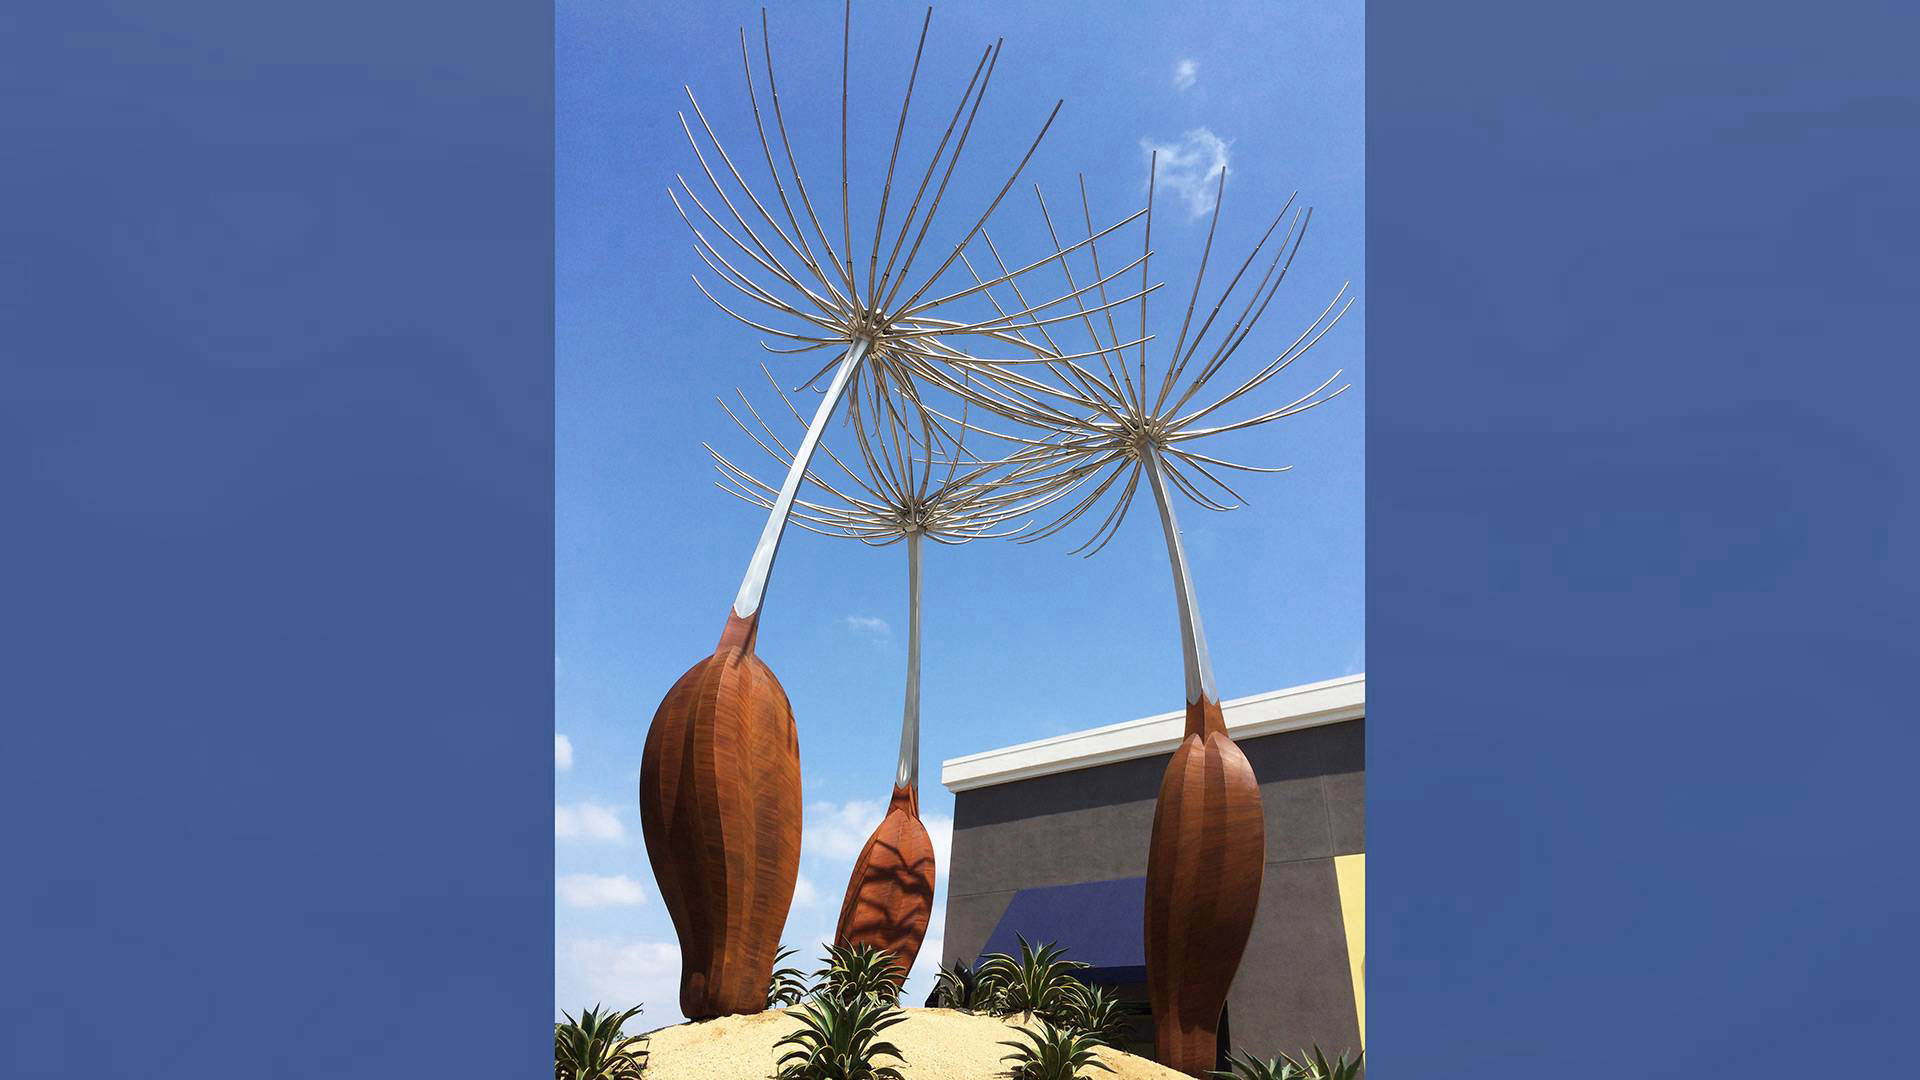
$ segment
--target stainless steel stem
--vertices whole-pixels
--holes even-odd
[[[733,606],[734,613],[742,619],[752,617],[759,609],[782,535],[799,488],[826,424],[843,396],[851,375],[871,346],[868,338],[860,337],[853,341],[828,387],[812,421],[796,449],[786,478],[774,502],[767,522],[751,558]]]
[[[1186,699],[1189,704],[1204,700],[1219,702],[1206,640],[1179,528],[1168,492],[1159,453],[1149,445],[1143,452],[1148,476],[1163,525],[1174,579],[1185,663]]]
[[[920,717],[921,568],[921,531],[916,528],[906,534],[909,566],[909,616],[907,672],[900,755],[895,784],[897,788],[917,789]]]

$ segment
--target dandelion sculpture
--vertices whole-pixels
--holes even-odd
[[[835,473],[831,482],[813,468],[805,476],[824,501],[797,500],[792,519],[803,529],[883,548],[905,541],[908,567],[908,648],[900,752],[886,811],[855,861],[836,926],[836,945],[869,945],[892,953],[903,981],[923,943],[934,899],[936,865],[932,843],[919,817],[919,772],[922,539],[953,546],[985,538],[1015,536],[1025,527],[1021,520],[1050,499],[1051,482],[1044,478],[1024,482],[1003,476],[1004,462],[982,460],[967,448],[964,405],[959,421],[949,425],[933,412],[919,412],[920,432],[875,427],[873,439],[857,441],[857,469],[824,447]],[[721,400],[721,407],[747,437],[778,464],[791,468],[794,454],[743,392],[737,391],[741,412]],[[754,505],[769,509],[776,490],[708,445],[721,475],[719,488]],[[796,423],[802,414],[767,372],[767,382]]]
[[[763,323],[724,303],[695,275],[695,286],[727,316],[783,344],[761,346],[774,354],[836,354],[802,385],[827,380],[810,424],[797,444],[714,651],[680,677],[661,704],[648,731],[639,781],[639,803],[650,862],[682,949],[681,1009],[691,1019],[760,1011],[797,877],[802,808],[797,735],[786,692],[755,650],[764,592],[799,486],[827,425],[844,400],[879,405],[870,416],[851,404],[846,413],[863,429],[880,423],[910,429],[910,415],[922,412],[919,384],[928,378],[964,383],[991,362],[965,356],[947,342],[969,339],[1018,344],[1017,334],[1078,315],[1093,284],[1037,304],[967,316],[988,287],[1012,282],[1062,257],[1062,251],[984,281],[942,286],[1027,164],[1060,107],[1057,101],[1032,143],[969,229],[949,246],[931,274],[914,273],[991,79],[1001,45],[986,46],[898,223],[887,221],[900,149],[932,13],[922,24],[865,259],[856,260],[849,192],[847,139],[850,3],[842,49],[839,230],[823,223],[789,140],[763,11],[761,55],[776,139],[769,138],[744,29],[740,32],[740,56],[766,179],[758,192],[725,148],[690,88],[682,126],[706,184],[698,190],[682,176],[670,196],[693,236],[695,254]],[[1097,234],[1106,235],[1138,218],[1137,214]],[[1067,314],[1043,313],[1075,300]]]
[[[1226,174],[1221,170],[1213,214],[1191,296],[1172,349],[1152,378],[1146,348],[1147,303],[1140,294],[1138,352],[1130,359],[1110,306],[1092,305],[1081,322],[1100,359],[1099,372],[1075,361],[1043,327],[1034,351],[1057,359],[1037,367],[1000,366],[978,381],[951,388],[998,415],[1044,434],[1001,436],[1027,442],[1013,476],[1047,487],[1066,507],[1022,541],[1056,534],[1092,512],[1115,490],[1105,517],[1076,551],[1092,556],[1115,535],[1144,479],[1158,509],[1170,559],[1184,658],[1187,708],[1185,734],[1164,775],[1157,801],[1148,857],[1145,950],[1158,1061],[1198,1077],[1215,1064],[1220,1016],[1252,926],[1264,865],[1264,819],[1254,770],[1225,730],[1206,641],[1171,493],[1176,491],[1207,510],[1225,511],[1244,502],[1218,471],[1281,472],[1207,456],[1195,450],[1196,442],[1278,420],[1324,403],[1348,388],[1331,389],[1341,372],[1285,405],[1229,422],[1218,415],[1278,375],[1321,339],[1351,305],[1345,285],[1310,325],[1280,353],[1223,394],[1202,396],[1249,336],[1289,270],[1312,212],[1295,212],[1256,285],[1245,291],[1241,285],[1293,205],[1289,198],[1195,329],[1194,319],[1214,239]],[[1235,295],[1238,312],[1202,357],[1203,345]],[[1146,242],[1151,243],[1154,161],[1150,169]],[[1057,250],[1063,248],[1043,198],[1039,206]],[[1098,247],[1085,240],[1095,271],[1099,275]],[[1081,213],[1090,222],[1083,180]]]

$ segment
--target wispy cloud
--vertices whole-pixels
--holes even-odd
[[[573,761],[573,748],[570,740],[566,735],[555,732],[555,769],[564,771],[571,768]]]
[[[886,804],[877,800],[851,800],[844,802],[818,801],[808,804],[805,810],[802,846],[803,856],[836,859],[851,859],[857,855],[886,812]],[[921,819],[934,846],[938,871],[944,875],[950,851],[953,824],[950,816],[926,813]]]
[[[1175,65],[1173,75],[1173,84],[1176,89],[1183,91],[1192,87],[1196,83],[1199,66],[1197,61],[1191,58],[1181,58]]]
[[[820,896],[818,889],[805,874],[800,874],[797,878],[793,901],[793,906],[807,907],[818,903]]]
[[[556,1000],[556,1020],[562,1009],[577,1016],[581,1008],[599,1002],[622,1008],[632,1004],[645,1004],[646,1027],[675,1022],[682,1017],[678,1009],[680,966],[679,946],[670,942],[627,941],[608,939],[580,939],[568,942],[557,958],[556,993],[574,992],[581,995],[581,1000]]]
[[[885,812],[885,804],[877,801],[854,800],[843,803],[817,802],[808,805],[803,816],[802,856],[815,856],[841,860],[850,860],[857,856],[874,829],[880,824]]]
[[[926,828],[935,851],[937,871],[943,879],[950,862],[953,825],[952,818],[944,815],[924,815],[922,821]]]
[[[1155,159],[1156,184],[1168,189],[1185,201],[1192,216],[1200,216],[1212,210],[1215,204],[1220,170],[1228,166],[1230,144],[1204,126],[1186,132],[1177,140],[1166,143],[1146,137],[1140,140],[1143,156]]]
[[[613,808],[599,804],[583,802],[569,805],[556,805],[554,815],[556,839],[582,839],[616,841],[625,839],[624,822]]]
[[[890,635],[890,624],[885,620],[876,616],[854,615],[846,615],[844,621],[848,628],[856,632],[884,638]]]
[[[639,882],[626,875],[569,874],[559,877],[556,882],[556,890],[562,899],[571,906],[585,908],[612,906],[637,905],[645,902],[647,892]]]

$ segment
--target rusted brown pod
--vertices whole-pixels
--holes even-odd
[[[1155,1032],[1155,1060],[1195,1077],[1207,1075],[1217,1062],[1219,1025],[1229,990],[1249,937],[1259,899],[1264,865],[1264,820],[1258,784],[1249,762],[1227,733],[1218,703],[1204,699],[1188,705],[1186,732],[1163,777],[1152,829],[1147,874],[1145,953]]]
[[[681,945],[680,1009],[690,1019],[760,1012],[797,878],[802,828],[802,791],[796,730],[787,696],[774,674],[753,652],[758,619],[731,615],[715,652],[695,665],[677,681],[655,714],[645,745],[638,789],[643,831],[655,879]]]
[[[910,971],[925,937],[934,900],[936,867],[932,842],[919,816],[916,788],[896,785],[883,820],[868,839],[852,871],[837,924],[835,939],[837,945],[869,945],[891,952],[899,966],[901,980]]]

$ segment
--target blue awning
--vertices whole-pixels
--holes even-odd
[[[1051,942],[1066,949],[1066,958],[1092,965],[1079,976],[1087,981],[1107,984],[1145,981],[1144,922],[1145,877],[1138,877],[1058,886],[1030,888],[1017,891],[987,941],[982,953],[1001,952],[1019,956],[1017,934],[1036,945]]]

